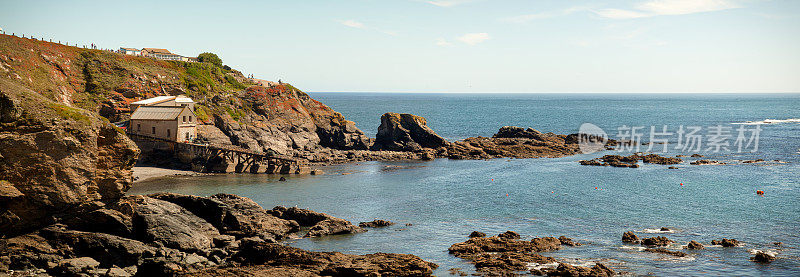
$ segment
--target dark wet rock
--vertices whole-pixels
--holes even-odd
[[[700,158],[704,157],[703,155],[699,154],[692,154],[691,157],[694,158]]]
[[[763,251],[757,251],[755,255],[750,259],[755,262],[766,263],[770,263],[775,260],[777,260],[775,256],[770,254]]]
[[[553,263],[557,261],[553,258],[540,255],[541,254],[531,253],[505,252],[506,253],[494,254],[485,253],[475,256],[473,260],[476,270],[484,272],[505,272],[526,270],[528,263],[540,263],[538,264]]]
[[[741,162],[745,164],[756,163],[765,162],[765,160],[761,159],[757,159],[755,160],[746,160]]]
[[[143,196],[131,196],[121,200],[130,204],[133,210],[134,235],[137,239],[149,242],[154,242],[168,247],[190,252],[195,252],[211,248],[213,244],[213,238],[220,235],[218,231],[213,225],[180,206],[170,202]]]
[[[665,157],[655,154],[651,154],[647,155],[641,156],[641,160],[645,163],[659,164],[666,165],[678,164],[682,162],[683,161],[679,158],[675,158]]]
[[[640,241],[640,240],[633,231],[628,231],[624,233],[622,237],[622,241],[628,243],[639,243]]]
[[[658,236],[656,237],[652,237],[643,239],[641,243],[642,245],[647,246],[667,246],[675,242],[667,238],[662,236]]]
[[[723,247],[735,247],[739,246],[739,241],[735,239],[727,239],[723,238],[723,239],[718,241],[716,240],[712,240],[711,243],[713,245],[720,245]]]
[[[497,237],[505,239],[515,239],[513,240],[519,239],[522,237],[517,233],[513,231],[507,231],[503,233],[497,235]]]
[[[532,128],[528,128],[526,129],[521,127],[513,126],[502,126],[494,136],[493,134],[493,138],[526,138],[538,140],[541,140],[541,132]]]
[[[286,178],[282,176],[282,177],[279,178],[279,181],[286,181],[287,179]]]
[[[672,166],[668,167],[668,169],[678,169],[680,168],[675,166]]]
[[[469,238],[479,238],[486,237],[486,234],[482,232],[477,231],[473,231],[473,232],[469,234]]]
[[[395,224],[394,222],[383,220],[382,220],[377,219],[369,222],[360,222],[357,226],[364,228],[372,228],[385,227],[390,226]]]
[[[685,257],[689,255],[685,253],[678,251],[672,251],[667,249],[661,248],[648,248],[643,251],[648,252],[662,254],[670,255],[678,257]]]
[[[590,160],[581,160],[578,162],[582,165],[597,166],[606,166],[609,164],[606,164],[598,160],[594,159]]]
[[[706,248],[701,244],[693,240],[689,242],[687,246],[683,247],[687,249],[698,250]]]
[[[133,234],[133,225],[131,217],[116,210],[103,208],[86,213],[80,214],[64,220],[64,223],[69,226],[70,229],[89,232],[97,232],[110,234],[125,237],[131,237]]]
[[[233,259],[240,263],[248,265],[260,265],[272,267],[295,268],[318,275],[331,276],[430,276],[438,266],[433,263],[427,262],[413,255],[403,254],[392,254],[382,253],[362,255],[351,255],[334,252],[312,252],[288,246],[255,241],[249,241],[240,245],[240,249]],[[205,273],[212,273],[220,269],[214,269]]]
[[[572,239],[564,236],[561,236],[557,239],[560,241],[561,245],[574,246],[579,246],[582,244],[573,241]]]
[[[425,118],[410,114],[386,113],[381,116],[381,121],[372,150],[379,150],[402,151],[418,151],[427,148],[433,149],[445,146],[449,144],[445,139],[438,135],[428,127]]]
[[[281,206],[277,206],[268,212],[274,216],[287,220],[292,220],[296,222],[301,226],[311,226],[310,230],[304,237],[316,237],[328,235],[357,233],[366,231],[362,228],[354,225],[348,221],[325,214],[295,207],[288,208]]]
[[[594,264],[596,265],[590,268],[586,267],[574,266],[564,263],[560,263],[558,267],[554,269],[544,271],[547,276],[559,276],[582,277],[599,277],[614,276],[615,272],[611,269],[604,265],[600,263]]]
[[[266,240],[280,240],[299,230],[299,225],[295,222],[278,218],[268,213],[258,204],[248,198],[230,194],[217,194],[210,197],[202,197],[169,193],[157,193],[149,196],[154,198],[174,203],[188,210],[210,223],[223,234],[236,236],[238,238],[251,237],[256,236]]]
[[[672,231],[670,229],[665,227],[661,227],[660,230],[662,232],[668,232]]]
[[[712,160],[698,160],[696,161],[690,162],[691,165],[725,165],[726,163],[718,161]]]

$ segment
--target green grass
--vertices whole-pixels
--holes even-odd
[[[50,107],[56,114],[62,118],[67,120],[71,120],[87,124],[91,124],[91,118],[83,113],[82,113],[80,109],[69,107],[61,104],[55,103],[50,103]]]

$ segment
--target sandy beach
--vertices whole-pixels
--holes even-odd
[[[133,168],[134,183],[148,180],[161,177],[174,176],[184,176],[201,175],[201,173],[196,172],[192,171],[171,169],[160,168],[154,167],[141,166],[137,166]]]

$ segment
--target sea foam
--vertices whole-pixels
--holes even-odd
[[[749,125],[766,124],[771,124],[792,123],[800,123],[800,118],[791,118],[789,119],[780,120],[774,119],[767,119],[760,121],[749,121],[745,122],[733,123],[731,124]]]

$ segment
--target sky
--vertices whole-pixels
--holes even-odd
[[[0,27],[5,32],[83,44],[94,43],[104,48],[135,47],[166,48],[177,54],[191,57],[206,51],[218,54],[225,64],[262,79],[287,81],[306,91],[319,92],[578,92],[800,92],[800,0],[643,0],[639,1],[491,0],[450,0],[202,1],[80,1],[0,0]]]

